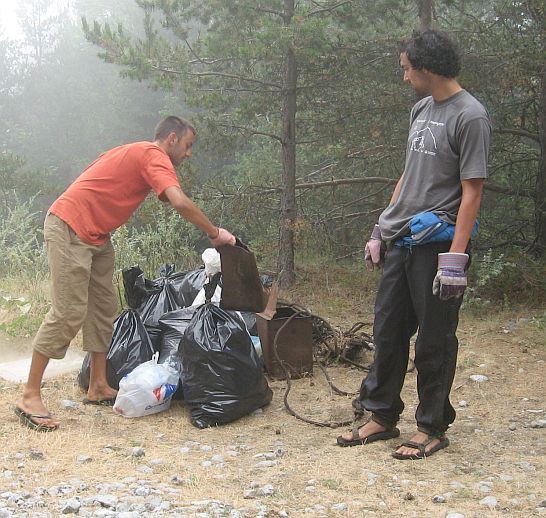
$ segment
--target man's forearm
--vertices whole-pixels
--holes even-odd
[[[484,179],[463,180],[462,185],[463,190],[461,204],[458,212],[454,236],[450,250],[452,252],[464,253],[470,239],[471,233],[479,211],[483,189]]]
[[[212,224],[208,218],[198,206],[178,187],[170,187],[166,189],[165,193],[169,201],[176,211],[185,219],[207,234],[209,237],[214,238],[218,236],[218,227]]]
[[[389,206],[395,203],[397,200],[399,196],[402,182],[404,175],[403,173],[396,185],[390,200],[389,205]]]

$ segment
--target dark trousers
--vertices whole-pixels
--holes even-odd
[[[456,331],[462,298],[443,301],[432,294],[432,284],[437,271],[438,253],[449,252],[450,242],[442,242],[415,246],[411,249],[393,246],[387,251],[383,272],[376,299],[374,327],[374,339],[375,349],[374,360],[369,373],[362,383],[359,397],[355,404],[370,411],[378,421],[388,426],[395,426],[405,406],[400,396],[404,381],[408,362],[410,338],[418,331],[415,347],[415,361],[419,402],[416,414],[418,429],[433,435],[441,435],[455,419],[456,412],[448,400],[455,373],[458,347]]]

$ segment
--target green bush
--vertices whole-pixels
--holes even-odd
[[[20,277],[34,279],[41,276],[45,276],[47,272],[47,260],[43,245],[43,232],[39,224],[38,213],[32,211],[34,197],[25,202],[20,200],[17,194],[13,191],[6,197],[7,203],[0,208],[0,256],[0,272],[3,277]]]

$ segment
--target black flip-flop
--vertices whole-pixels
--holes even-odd
[[[403,446],[418,450],[418,454],[413,454],[407,455],[395,452],[392,453],[393,458],[400,460],[419,460],[427,458],[431,456],[436,452],[447,447],[450,443],[448,438],[444,436],[439,437],[435,436],[428,436],[426,441],[422,443],[418,443],[413,441],[405,441],[395,449],[397,450]],[[426,447],[434,440],[439,440],[440,442],[428,451],[426,451]]]
[[[40,414],[28,413],[16,406],[14,410],[16,414],[19,418],[22,424],[31,429],[35,431],[44,432],[49,432],[57,430],[59,427],[57,424],[52,426],[41,423],[37,423],[32,419],[51,419],[53,415],[49,414],[45,415]]]
[[[337,436],[337,445],[344,447],[348,447],[360,445],[365,445],[374,442],[382,440],[388,440],[393,438],[397,438],[400,434],[399,428],[393,428],[393,429],[375,433],[370,435],[365,438],[361,438],[359,435],[359,431],[366,423],[358,427],[353,428],[352,433],[352,439],[346,439],[342,436]]]
[[[110,406],[110,407],[114,406],[115,400],[117,398],[110,398],[98,400],[91,400],[87,398],[83,399],[83,404],[86,405],[106,406]]]

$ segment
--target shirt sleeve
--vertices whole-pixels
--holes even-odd
[[[142,176],[145,181],[152,189],[161,201],[168,201],[165,195],[165,191],[168,187],[175,186],[180,187],[180,183],[173,166],[167,155],[159,149],[150,149],[147,154],[144,167],[142,172]]]
[[[462,125],[459,137],[459,160],[460,176],[461,180],[487,177],[487,163],[492,129],[490,121],[484,117],[480,117],[471,120]]]

